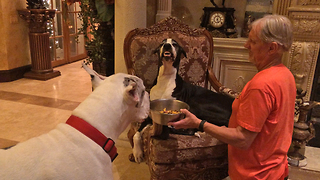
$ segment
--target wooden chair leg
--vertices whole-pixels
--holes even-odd
[[[133,136],[135,135],[136,131],[131,127],[128,132],[127,135],[128,139],[130,143],[131,147],[133,147]]]
[[[162,131],[163,125],[158,124],[154,122],[153,123],[152,132],[152,136],[157,136],[161,135]]]

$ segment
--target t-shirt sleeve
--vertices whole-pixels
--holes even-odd
[[[272,110],[273,99],[271,95],[268,93],[264,92],[260,89],[251,89],[241,96],[240,97],[240,103],[237,115],[237,123],[242,127],[250,131],[256,132],[260,132],[264,124]]]

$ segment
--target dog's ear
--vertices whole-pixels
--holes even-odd
[[[178,52],[177,52],[179,55],[180,60],[182,58],[181,55],[181,54],[185,56],[184,57],[188,58],[187,57],[186,52],[185,51],[179,43],[175,40],[173,40],[176,44],[178,47]]]
[[[99,86],[104,79],[106,79],[106,77],[99,74],[95,71],[87,66],[85,62],[82,62],[82,66],[88,73],[91,77],[92,86],[92,90],[93,90]]]
[[[181,47],[178,49],[180,49],[180,53],[184,55],[184,57],[188,58],[187,57],[185,50]]]
[[[129,83],[125,88],[124,95],[124,99],[126,103],[131,104],[135,104],[135,105],[139,104],[140,100],[140,96],[137,94],[139,94],[137,88],[137,83],[133,81],[129,81]]]
[[[159,54],[160,53],[160,49],[162,45],[162,42],[155,50],[154,49],[152,53],[154,54],[158,53]]]
[[[160,58],[160,50],[163,45],[163,43],[161,43],[154,51],[153,49],[153,54],[157,54],[158,56],[158,66],[160,67],[162,64],[162,60]]]

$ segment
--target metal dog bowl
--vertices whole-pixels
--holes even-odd
[[[167,125],[167,123],[173,121],[177,121],[184,118],[184,114],[179,111],[181,110],[179,109],[188,109],[189,111],[189,105],[181,101],[172,99],[157,99],[150,102],[150,111],[152,120],[158,124],[165,125]],[[164,110],[165,107],[167,111],[168,110],[173,110],[178,111],[181,113],[175,114],[171,114],[163,113],[159,112]]]

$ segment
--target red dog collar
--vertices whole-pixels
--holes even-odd
[[[117,149],[115,146],[115,142],[112,139],[108,138],[104,135],[98,130],[94,127],[82,119],[73,115],[71,115],[67,121],[66,123],[79,131],[88,137],[95,142],[104,149],[105,152],[108,153],[112,161],[118,156]]]

